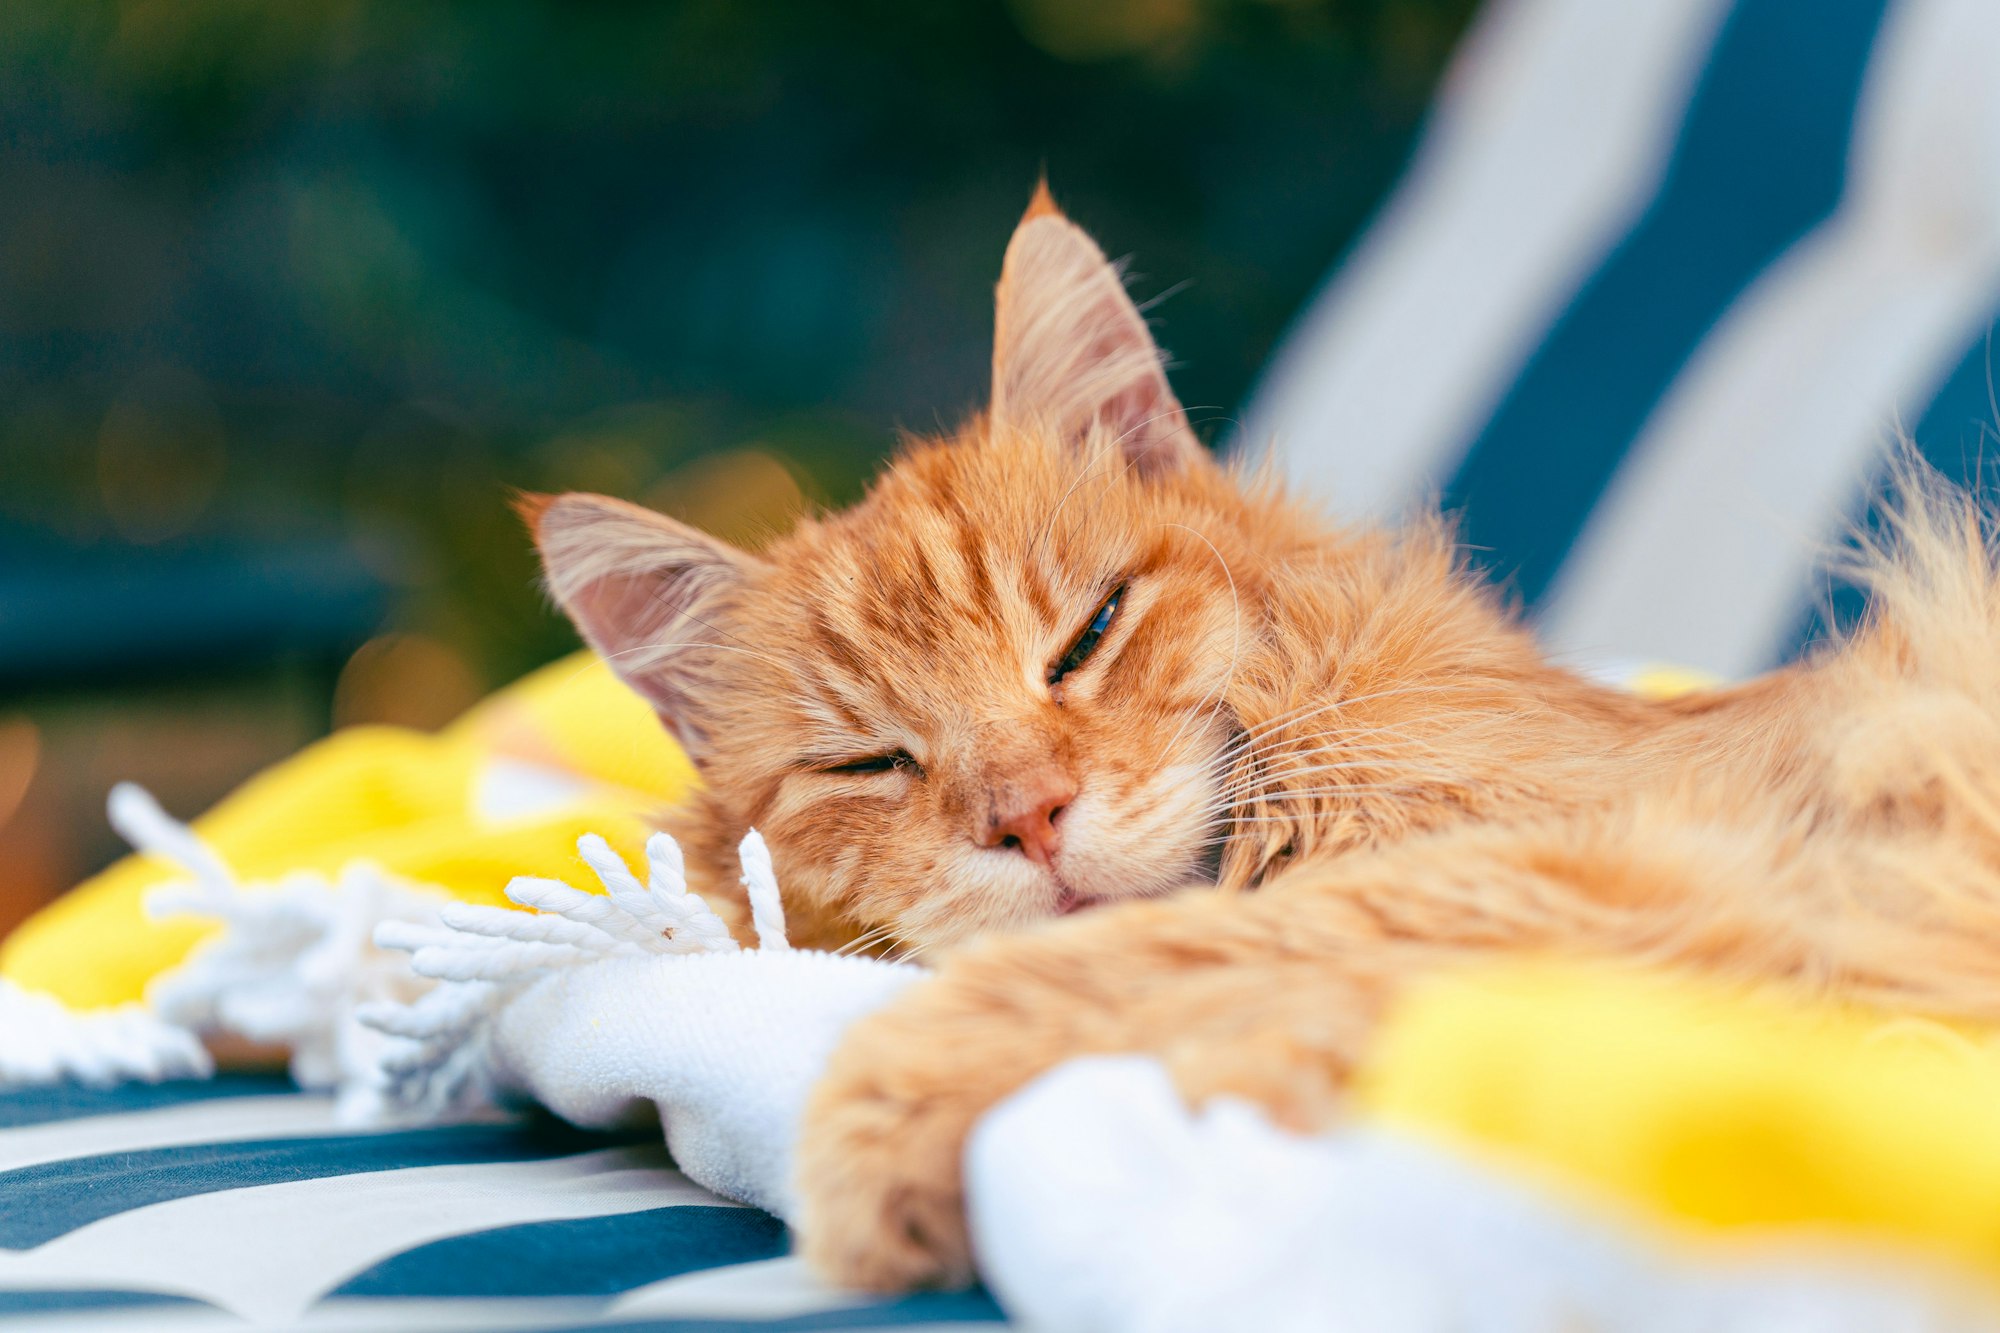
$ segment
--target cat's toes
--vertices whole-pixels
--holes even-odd
[[[917,1106],[859,1089],[823,1087],[800,1145],[797,1182],[801,1253],[822,1276],[838,1285],[882,1292],[970,1283],[973,1267],[964,1218],[960,1156],[971,1119],[941,1105]]]

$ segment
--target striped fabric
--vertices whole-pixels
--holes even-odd
[[[1987,353],[2000,287],[2000,4],[1971,0],[1514,0],[1492,5],[1458,61],[1414,166],[1377,225],[1292,333],[1245,417],[1244,446],[1275,449],[1289,473],[1351,515],[1387,514],[1438,495],[1462,516],[1467,543],[1520,593],[1554,648],[1582,659],[1669,660],[1736,675],[1792,655],[1818,623],[1812,564],[1866,509],[1895,436],[1905,430],[1946,474],[1965,477],[1994,418]]]
[[[672,1167],[653,1126],[622,1135],[588,1134],[534,1114],[454,1125],[357,1132],[334,1124],[329,1099],[299,1093],[282,1078],[242,1076],[108,1090],[44,1089],[0,1094],[0,1328],[194,1330],[284,1327],[367,1330],[603,1329],[688,1330],[949,1329],[1000,1324],[1001,1312],[984,1293],[930,1294],[886,1302],[852,1298],[817,1285],[791,1256],[783,1224],[763,1213],[726,1203],[693,1185]]]

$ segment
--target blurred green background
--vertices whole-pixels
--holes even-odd
[[[0,24],[0,929],[117,852],[100,814],[107,784],[132,776],[185,815],[331,726],[368,720],[434,727],[483,693],[576,644],[535,592],[530,549],[505,503],[511,489],[589,488],[640,499],[745,541],[782,528],[801,508],[850,500],[902,430],[929,431],[977,407],[984,393],[992,285],[1006,237],[1043,168],[1066,209],[1132,266],[1197,424],[1212,438],[1295,312],[1367,218],[1401,167],[1472,0],[1038,0],[608,3],[603,0],[4,0]]]

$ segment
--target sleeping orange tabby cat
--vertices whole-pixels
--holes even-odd
[[[1406,978],[1481,951],[1583,949],[1787,980],[1903,1009],[2000,1019],[2000,586],[1979,516],[1947,495],[1906,505],[1892,555],[1874,561],[1875,618],[1840,651],[1741,687],[1670,703],[1647,702],[1560,670],[1461,562],[1439,523],[1390,532],[1334,529],[1272,484],[1231,474],[1197,445],[1145,326],[1100,250],[1040,192],[1010,243],[1000,281],[991,409],[950,439],[910,443],[862,502],[749,554],[620,501],[573,494],[529,506],[555,597],[697,757],[706,788],[675,820],[705,887],[733,882],[733,844],[753,824],[770,840],[801,942],[878,946],[939,961],[938,974],[850,1033],[813,1099],[799,1151],[803,1250],[833,1279],[883,1290],[970,1276],[958,1167],[964,1135],[979,1112],[1053,1064],[1078,1053],[1140,1049],[1163,1057],[1190,1098],[1238,1093],[1296,1127],[1324,1124],[1384,1002]]]

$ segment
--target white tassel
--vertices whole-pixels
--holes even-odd
[[[682,851],[670,836],[656,833],[647,843],[648,880],[643,886],[610,844],[593,834],[580,839],[577,850],[607,891],[588,894],[556,880],[524,876],[509,883],[505,895],[531,912],[455,904],[443,910],[437,925],[386,922],[373,932],[377,946],[409,952],[413,971],[439,982],[437,989],[411,1004],[366,1006],[359,1019],[395,1043],[383,1053],[379,1083],[388,1104],[432,1113],[496,1097],[502,1078],[491,1065],[490,1027],[494,1018],[532,982],[552,972],[609,958],[661,954],[726,953],[740,949],[722,919],[687,889]],[[744,873],[760,943],[765,949],[786,949],[782,909],[768,851],[754,832],[743,844]]]
[[[232,902],[238,886],[228,867],[191,829],[170,817],[146,789],[128,781],[114,785],[107,799],[107,813],[110,825],[138,851],[159,856],[181,866],[193,877],[198,900],[205,899],[222,906]]]
[[[790,949],[786,933],[785,917],[770,851],[760,835],[753,827],[739,844],[739,858],[743,872],[741,881],[746,888],[752,912],[753,924],[761,949],[777,951]]]
[[[213,1073],[212,1061],[194,1033],[162,1021],[135,1003],[98,1011],[74,1012],[50,996],[25,990],[0,979],[0,1087],[32,1086],[70,1080],[100,1087],[128,1081],[153,1082],[171,1078],[206,1078]]]
[[[176,864],[190,876],[147,895],[152,914],[191,912],[220,918],[224,930],[148,987],[148,1005],[85,1015],[0,982],[0,1086],[71,1078],[95,1082],[209,1075],[213,1069],[198,1034],[220,1030],[290,1047],[293,1076],[305,1087],[338,1087],[342,1112],[372,1116],[398,1107],[437,1115],[498,1097],[489,1039],[492,1019],[533,981],[551,972],[608,958],[738,951],[725,921],[688,888],[682,851],[665,833],[649,838],[644,884],[602,837],[585,835],[577,849],[607,892],[585,893],[557,881],[520,876],[507,886],[506,895],[532,912],[461,904],[405,884],[362,862],[346,867],[335,882],[305,871],[247,891],[215,850],[135,784],[119,784],[107,800],[112,823],[137,849]],[[787,950],[784,914],[768,848],[753,830],[739,848],[754,927],[763,950]]]
[[[655,833],[646,844],[649,869],[649,893],[668,926],[669,953],[730,952],[738,947],[725,922],[698,896],[687,890],[682,852],[675,841],[666,833]]]
[[[576,921],[557,915],[524,912],[505,908],[456,904],[443,911],[444,926],[464,935],[483,937],[495,942],[510,940],[572,945],[602,951],[616,946],[620,942],[595,924]]]

